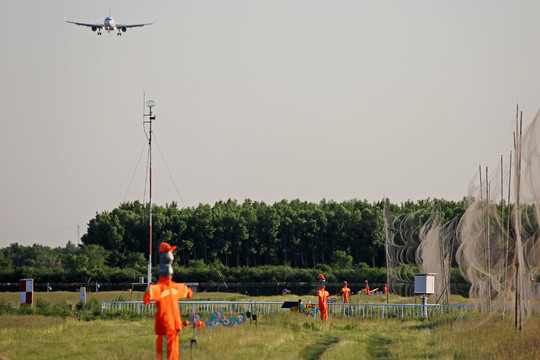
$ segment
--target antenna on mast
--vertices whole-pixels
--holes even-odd
[[[156,119],[152,112],[152,108],[156,106],[156,102],[152,100],[149,100],[144,103],[149,109],[149,113],[145,114],[143,108],[143,124],[149,123],[149,134],[148,138],[149,142],[149,252],[148,277],[148,285],[152,284],[152,154],[151,150],[152,134],[152,121]],[[149,120],[145,120],[146,117]],[[145,94],[142,96],[145,97]]]

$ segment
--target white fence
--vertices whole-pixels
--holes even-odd
[[[354,303],[347,304],[339,303],[329,303],[329,314],[336,316],[346,316],[366,318],[397,318],[401,319],[420,318],[422,313],[422,305],[418,304],[376,304]],[[234,314],[243,313],[249,311],[254,314],[267,314],[287,312],[291,310],[281,308],[282,302],[227,301],[226,301],[179,301],[179,306],[180,312],[184,314],[199,313],[212,313],[216,311],[220,311],[226,314]],[[114,312],[132,311],[138,314],[153,313],[156,311],[154,302],[149,305],[144,305],[142,301],[103,301],[101,304],[101,313]],[[482,306],[471,304],[443,305],[437,305],[427,304],[426,307],[428,317],[433,316],[451,314],[460,314],[465,312],[478,311],[482,311]]]

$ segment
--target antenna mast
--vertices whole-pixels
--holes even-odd
[[[152,100],[148,100],[145,104],[149,109],[149,113],[143,115],[143,123],[148,123],[149,125],[149,183],[149,252],[148,277],[148,285],[152,284],[152,154],[151,150],[152,134],[152,121],[156,119],[152,112],[152,108],[156,106],[156,102]],[[144,120],[146,116],[150,120]]]

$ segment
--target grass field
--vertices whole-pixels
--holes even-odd
[[[197,343],[191,353],[189,345],[194,333],[190,327],[181,333],[180,359],[414,359],[420,358],[441,359],[540,359],[540,319],[535,317],[526,322],[522,333],[516,332],[511,318],[502,321],[499,316],[487,320],[478,314],[462,319],[448,318],[435,318],[427,321],[373,320],[331,317],[328,324],[323,324],[318,320],[294,313],[288,313],[261,317],[257,323],[247,323],[236,328],[220,328],[197,330]],[[90,321],[81,321],[75,316],[58,316],[24,315],[4,313],[0,316],[0,356],[10,359],[154,359],[153,317],[145,317],[133,319],[98,319]],[[78,293],[58,293],[35,294],[42,303],[62,303],[72,305],[78,303]],[[88,293],[89,300],[93,295],[97,301],[121,299],[128,300],[131,294],[118,292],[109,293]],[[18,304],[18,293],[0,293],[0,301]],[[224,299],[224,294],[197,294],[202,299]],[[282,301],[281,296],[254,300]],[[143,293],[133,293],[132,300],[140,300]],[[225,295],[234,299],[238,295]]]
[[[254,300],[255,301],[271,301],[275,302],[290,301],[297,301],[300,297],[304,303],[318,301],[316,296],[281,295],[277,296],[261,296],[257,297],[231,293],[208,293],[204,292],[195,294],[192,300],[219,300],[242,301]],[[87,301],[94,299],[100,302],[113,300],[132,301],[142,301],[144,292],[142,291],[113,291],[109,292],[87,292]],[[34,293],[34,302],[43,301],[53,304],[63,302],[74,306],[79,302],[80,296],[78,292],[59,291],[57,292],[38,292]],[[376,296],[363,296],[355,295],[351,297],[350,302],[361,303],[386,303],[386,296],[382,295]],[[15,306],[19,306],[19,292],[0,292],[0,301],[4,301]],[[390,303],[418,304],[420,299],[413,297],[402,297],[395,295],[390,295]],[[461,296],[451,295],[450,302],[454,304],[473,303],[470,300]],[[429,304],[433,299],[428,299]]]

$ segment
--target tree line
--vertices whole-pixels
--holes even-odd
[[[272,273],[283,273],[286,278],[310,278],[313,274],[290,269],[316,269],[339,273],[340,269],[349,271],[355,269],[385,268],[385,253],[382,211],[384,207],[396,213],[408,213],[424,209],[426,216],[436,208],[447,221],[465,212],[465,203],[434,199],[392,205],[388,200],[372,203],[363,200],[307,202],[298,200],[284,200],[271,204],[249,200],[240,203],[234,200],[220,201],[213,205],[201,204],[195,207],[178,208],[176,202],[164,206],[152,205],[152,265],[157,266],[159,262],[158,253],[159,244],[164,241],[176,246],[174,266],[178,275],[200,277],[191,281],[221,281],[224,273],[228,281],[255,279],[271,280],[275,277]],[[87,278],[100,278],[104,281],[132,281],[146,274],[149,250],[149,205],[136,201],[123,203],[115,209],[98,213],[88,224],[87,231],[82,237],[80,247],[69,242],[67,246],[53,249],[38,244],[28,247],[15,244],[0,250],[1,283],[9,278],[34,275],[60,282],[71,281],[78,282]],[[266,275],[258,274],[254,268],[265,269]]]
[[[353,263],[366,263],[373,267],[385,265],[383,223],[382,212],[385,202],[370,203],[358,200],[339,202],[322,200],[319,204],[297,200],[284,200],[271,204],[249,200],[239,203],[234,200],[216,202],[213,206],[206,204],[180,209],[174,203],[164,206],[152,206],[152,254],[157,256],[159,244],[165,242],[177,246],[175,261],[180,265],[186,266],[189,260],[203,260],[205,264],[218,261],[229,267],[272,265],[288,265],[301,268],[313,268],[318,264],[332,264],[336,251],[342,251],[352,256]],[[115,254],[111,260],[112,265],[121,264],[128,254],[135,252],[149,256],[149,206],[136,201],[121,204],[118,208],[98,214],[88,223],[88,230],[81,240],[84,245],[99,245]],[[397,212],[431,208],[436,202],[448,218],[463,214],[465,208],[463,204],[438,200],[427,200],[415,203],[407,202],[398,206],[387,202],[386,206]]]

